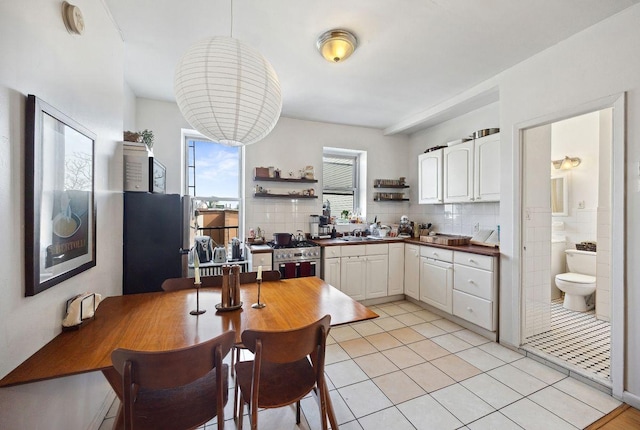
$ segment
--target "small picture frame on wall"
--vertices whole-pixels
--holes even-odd
[[[25,144],[25,296],[33,296],[96,265],[96,218],[94,182],[96,136],[86,128],[34,95],[27,96]]]

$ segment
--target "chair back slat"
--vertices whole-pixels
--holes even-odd
[[[119,373],[123,374],[126,362],[131,364],[132,383],[136,384],[145,388],[155,390],[169,388],[186,385],[202,377],[216,367],[216,350],[220,357],[220,361],[229,352],[235,341],[235,331],[229,331],[217,337],[193,346],[177,350],[153,352],[143,351],[136,351],[120,348],[113,351],[111,356],[114,367]]]
[[[298,329],[274,331],[265,331],[245,330],[242,334],[242,343],[246,348],[255,353],[256,349],[256,342],[259,338],[262,344],[261,353],[262,359],[268,361],[276,363],[283,363],[292,362],[313,354],[319,346],[325,347],[326,337],[329,331],[331,316],[326,314],[323,318],[309,325]]]

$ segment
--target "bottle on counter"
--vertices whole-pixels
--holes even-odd
[[[336,238],[337,236],[337,232],[334,224],[331,231],[331,238]]]

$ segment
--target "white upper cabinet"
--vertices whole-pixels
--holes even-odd
[[[500,200],[500,134],[498,133],[475,140],[475,146],[474,183],[474,199],[479,202]]]
[[[443,169],[444,173],[443,190],[444,203],[461,202],[471,202],[474,200],[473,189],[474,176],[473,172],[474,168],[474,140],[448,147],[443,149]]]
[[[424,153],[419,156],[419,165],[418,169],[419,179],[419,204],[426,204],[443,203],[443,188],[442,184],[443,178],[442,162],[443,150],[441,149],[435,151]]]

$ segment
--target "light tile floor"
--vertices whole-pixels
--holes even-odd
[[[608,395],[562,373],[480,336],[407,301],[401,301],[369,307],[381,316],[377,319],[331,329],[326,362],[326,374],[332,400],[340,428],[344,430],[412,429],[427,430],[467,429],[474,430],[493,429],[581,429],[617,407],[621,403]],[[296,427],[294,407],[259,411],[260,430],[320,429],[319,416],[315,400],[308,397],[302,400],[303,418],[301,424]],[[231,390],[225,412],[225,429],[237,428],[232,418],[233,390]],[[111,429],[117,409],[117,400],[104,420],[101,430]],[[206,430],[217,428],[216,419],[202,427]],[[250,429],[246,415],[243,426]]]

